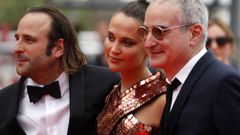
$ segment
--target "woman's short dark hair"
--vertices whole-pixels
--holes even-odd
[[[132,17],[136,19],[141,23],[143,23],[144,22],[145,14],[147,8],[149,4],[146,0],[136,0],[138,1],[133,1],[126,4],[121,7],[117,13],[119,12],[123,13],[128,16]]]

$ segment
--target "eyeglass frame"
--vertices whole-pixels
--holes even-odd
[[[158,25],[151,27],[153,28],[148,28],[147,26],[143,25],[139,26],[139,28],[137,28],[137,32],[140,37],[144,40],[146,40],[146,38],[150,31],[151,33],[154,37],[155,38],[158,40],[163,40],[164,36],[167,34],[164,34],[168,32],[166,31],[172,30],[177,28],[186,27],[193,25],[195,23],[191,23],[189,24],[185,24],[174,26],[164,28],[162,28],[166,26],[158,26]],[[154,30],[152,29],[156,28],[161,31],[162,35],[163,36],[159,36],[159,38],[154,34],[152,30]],[[139,30],[140,28],[145,30],[146,32],[147,30],[147,34],[145,35],[139,33]]]
[[[218,47],[222,47],[226,45],[226,44],[231,42],[232,40],[230,37],[226,36],[218,36],[220,37],[212,38],[208,37],[206,43],[206,47],[209,48],[210,48],[213,42],[217,42],[216,43]],[[224,39],[224,43],[221,44],[221,43],[218,42],[222,42],[218,40],[223,39]],[[209,41],[209,45],[208,43]]]

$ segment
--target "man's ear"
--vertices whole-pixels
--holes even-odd
[[[54,53],[55,51],[54,56],[57,58],[61,57],[64,53],[64,39],[61,38],[59,39],[55,42]]]
[[[202,25],[198,24],[193,24],[195,25],[190,26],[191,38],[191,45],[196,45],[201,43],[202,42],[203,34],[203,29]]]

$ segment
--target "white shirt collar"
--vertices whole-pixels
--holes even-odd
[[[58,81],[59,83],[60,88],[61,92],[61,96],[62,95],[64,94],[66,89],[67,89],[69,85],[68,82],[69,82],[68,79],[69,81],[68,75],[64,72],[63,71],[60,75],[55,81]],[[26,82],[26,86],[34,86],[43,87],[44,85],[39,84],[35,82],[30,78],[27,78]]]
[[[183,84],[191,71],[195,65],[199,60],[207,51],[208,50],[204,47],[205,48],[202,48],[200,52],[199,52],[186,63],[188,64],[184,64],[186,65],[174,76],[172,80],[176,78],[182,83],[180,84]]]
[[[181,84],[177,89],[173,91],[173,95],[172,99],[171,108],[171,110],[179,93],[181,89],[183,84],[188,76],[195,65],[199,60],[207,51],[205,47],[201,50],[201,51],[196,54],[192,59],[191,57],[191,61],[190,59],[185,66],[174,76],[172,80],[176,78],[181,82]]]

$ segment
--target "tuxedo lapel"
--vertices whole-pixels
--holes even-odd
[[[181,113],[184,107],[184,105],[189,97],[189,96],[191,93],[195,84],[204,72],[207,67],[215,60],[216,60],[212,53],[211,52],[207,52],[196,64],[188,76],[180,91],[180,92],[175,102],[170,114],[166,127],[166,135],[172,135],[175,130],[174,129],[174,128]]]
[[[68,135],[78,134],[82,134],[79,132],[79,133],[77,132],[82,130],[78,128],[85,127],[83,126],[82,125],[84,120],[80,120],[83,119],[84,119],[85,105],[85,96],[84,83],[84,76],[83,67],[80,71],[72,75],[70,75],[69,81],[70,99],[70,118],[69,122]]]
[[[17,120],[17,117],[19,105],[19,100],[21,96],[23,93],[24,88],[23,87],[25,79],[25,77],[21,77],[19,81],[11,86],[10,87],[6,92],[7,92],[6,97],[10,97],[12,98],[3,99],[6,100],[6,110],[3,112],[1,113],[5,113],[7,114],[3,116],[6,116],[7,121],[6,125],[7,129],[4,131],[3,132],[7,134],[24,135],[26,135],[25,134],[22,128]]]
[[[9,97],[13,97],[8,99],[9,101],[8,107],[10,111],[9,111],[8,116],[11,118],[16,118],[18,110],[19,105],[19,101],[20,97],[23,93],[24,87],[23,89],[24,80],[26,79],[20,78],[20,80],[14,85],[13,86],[10,90],[9,88],[9,92],[8,94],[12,96],[6,96]]]

